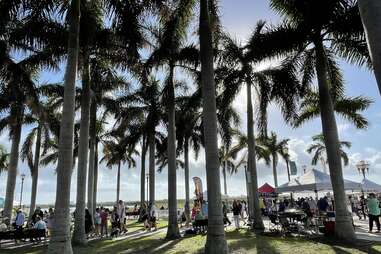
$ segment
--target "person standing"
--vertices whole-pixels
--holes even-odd
[[[224,201],[222,201],[223,207],[223,216],[224,224],[228,223],[230,227],[231,223],[231,221],[229,219],[227,215],[228,211],[228,209],[226,205],[226,202]]]
[[[100,235],[101,225],[101,218],[100,209],[98,208],[97,207],[94,215],[95,231],[96,236],[99,236]]]
[[[366,213],[366,206],[367,202],[364,196],[362,195],[360,198],[360,206],[361,212],[364,218],[365,221],[367,216]]]
[[[51,229],[53,228],[53,224],[54,212],[53,208],[49,208],[49,212],[46,220],[47,228],[47,235],[50,236],[51,234]]]
[[[240,218],[241,207],[240,207],[238,202],[235,199],[233,202],[232,212],[233,210],[233,215],[235,226],[237,230],[240,228],[239,219],[240,219],[239,216]]]
[[[105,232],[106,238],[108,235],[108,209],[103,209],[105,208],[101,207],[100,218],[101,216],[101,236],[102,238]]]
[[[380,215],[380,204],[376,197],[374,193],[370,193],[369,196],[369,198],[367,202],[368,209],[369,225],[369,231],[371,234],[373,227],[373,223],[374,221],[377,227],[377,233],[380,233],[380,223],[379,219]]]
[[[20,239],[22,235],[23,228],[25,221],[25,216],[21,209],[18,209],[14,224],[16,239]]]
[[[126,215],[126,211],[124,203],[121,199],[120,201],[119,199],[117,207],[117,212],[119,217],[120,223],[120,228],[123,233],[126,233],[128,231],[126,225],[125,219]]]

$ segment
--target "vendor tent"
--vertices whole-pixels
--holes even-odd
[[[367,179],[364,179],[361,183],[361,187],[363,191],[370,192],[374,191],[375,192],[381,192],[381,185],[377,184],[374,182]]]
[[[314,169],[309,170],[301,176],[291,180],[291,181],[276,188],[277,193],[288,192],[309,191],[313,191],[332,190],[331,180],[329,175],[323,172]],[[360,190],[361,188],[360,183],[358,183],[347,180],[344,179],[344,186],[345,190]]]
[[[258,187],[258,192],[263,193],[274,193],[276,192],[275,188],[274,188],[270,185],[267,183],[263,184],[259,189]]]

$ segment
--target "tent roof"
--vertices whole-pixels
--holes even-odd
[[[276,192],[275,188],[274,188],[270,185],[267,183],[264,184],[257,190],[261,193],[274,193]]]
[[[298,178],[293,179],[289,182],[280,186],[276,189],[279,193],[283,192],[304,191],[312,191],[331,190],[332,188],[330,177],[329,175],[325,173],[315,169],[311,169],[301,176],[297,177]],[[344,179],[344,188],[347,190],[357,190],[361,189],[360,184],[358,183],[347,180]]]
[[[370,180],[365,178],[361,183],[361,186],[364,191],[381,191],[381,185],[378,184]]]

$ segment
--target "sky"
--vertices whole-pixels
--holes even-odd
[[[351,164],[343,169],[345,178],[356,181],[362,181],[355,165],[359,160],[367,160],[370,164],[370,172],[367,176],[370,180],[381,183],[381,135],[379,135],[381,127],[381,98],[373,74],[367,69],[354,66],[341,62],[341,66],[346,83],[346,94],[352,96],[363,95],[375,101],[364,114],[371,124],[367,130],[357,130],[353,125],[338,117],[337,121],[340,139],[352,142],[352,146],[348,151]],[[279,17],[269,9],[268,0],[220,0],[220,11],[222,23],[228,33],[243,42],[247,39],[258,20],[264,20],[275,25],[279,21]],[[277,132],[278,138],[290,138],[289,147],[292,160],[296,162],[299,175],[302,170],[302,165],[307,165],[310,169],[311,156],[305,151],[311,142],[311,136],[321,133],[321,126],[320,119],[316,119],[295,130],[285,124],[279,111],[275,106],[270,106],[269,111],[269,119],[268,130]],[[137,167],[128,169],[125,165],[122,169],[121,184],[121,199],[131,201],[140,200],[140,161],[137,157]],[[53,204],[55,200],[56,182],[55,165],[40,169],[37,200],[37,204]],[[101,164],[99,173],[98,196],[100,201],[113,201],[116,197],[116,167],[110,170]],[[242,168],[236,175],[228,175],[228,195],[237,196],[246,194],[245,183],[245,178]],[[190,155],[190,177],[198,176],[202,179],[205,187],[205,164],[204,151],[201,151],[199,158],[195,161],[194,154]],[[156,173],[156,199],[166,199],[168,194],[167,189],[167,174],[165,169],[164,173]],[[242,90],[234,102],[234,106],[240,114],[242,119],[241,127],[244,132],[246,124],[246,93]],[[260,186],[266,182],[273,185],[272,169],[259,161],[258,166],[258,181]],[[27,205],[30,199],[31,179],[27,164],[19,162],[19,172],[27,175],[24,186],[23,200]],[[184,171],[180,168],[177,172],[177,198],[184,198],[185,194],[184,187]],[[41,77],[41,82],[54,82],[62,80],[64,74],[60,71],[55,73],[44,73]],[[278,181],[281,185],[287,181],[286,167],[284,162],[280,160],[278,167]],[[6,176],[4,172],[0,177],[0,197],[5,197]],[[6,131],[0,135],[0,143],[10,150],[10,142]],[[76,174],[75,170],[72,177],[71,200],[75,201],[76,185]],[[15,200],[19,200],[21,184],[21,180],[19,176],[16,183]],[[22,135],[24,138],[27,132],[24,128]],[[195,190],[191,182],[191,194]],[[319,164],[313,168],[322,169]]]

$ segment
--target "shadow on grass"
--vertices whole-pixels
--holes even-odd
[[[358,240],[354,243],[350,243],[341,241],[334,238],[323,237],[319,237],[319,238],[314,239],[314,241],[322,244],[326,244],[331,246],[335,252],[335,253],[342,254],[352,253],[344,249],[345,248],[355,249],[355,250],[371,254],[381,254],[381,251],[380,251],[373,247],[375,247],[375,243],[370,241],[360,240]],[[378,245],[380,248],[381,250],[381,245]]]

